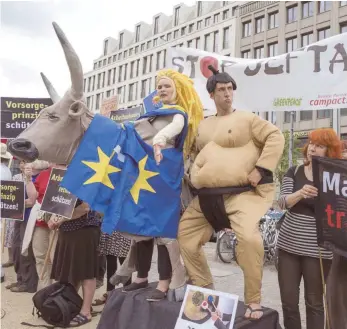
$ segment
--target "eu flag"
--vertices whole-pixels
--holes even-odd
[[[146,97],[145,97],[143,101],[144,107],[146,112],[150,112],[155,111],[161,108],[162,107],[162,103],[161,102],[155,103],[154,104],[153,99],[157,94],[157,90],[156,90],[150,94]]]
[[[163,160],[158,166],[154,158],[153,147],[145,143],[134,129],[134,123],[125,124],[127,135],[123,150],[127,158],[122,171],[120,186],[122,193],[113,192],[112,202],[106,211],[103,221],[102,230],[108,233],[115,231],[147,236],[158,237],[176,238],[181,207],[181,193],[184,171],[183,146],[187,130],[187,118],[185,115],[185,126],[181,134],[176,141],[176,147],[162,150]],[[176,110],[164,110],[160,109],[155,111],[155,115],[165,115],[183,112]],[[146,114],[141,118],[151,116],[154,112]]]
[[[92,209],[104,213],[102,228],[103,232],[110,233],[116,231],[139,235],[158,237],[176,238],[181,206],[181,191],[184,172],[183,147],[188,127],[186,114],[173,106],[166,106],[152,112],[148,112],[139,118],[164,116],[179,113],[185,116],[184,129],[176,139],[176,147],[163,150],[163,159],[159,166],[155,163],[153,147],[145,143],[136,131],[134,122],[120,125],[107,118],[97,115],[93,119],[82,140],[68,168],[61,185],[78,197],[89,204]]]
[[[69,165],[60,186],[65,188],[73,194],[89,204],[92,209],[103,213],[109,205],[112,192],[117,186],[117,182],[120,178],[121,170],[124,163],[124,156],[120,151],[126,137],[126,132],[121,126],[110,119],[96,114],[83,137],[74,157]]]

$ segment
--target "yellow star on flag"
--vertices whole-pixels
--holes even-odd
[[[139,196],[141,190],[145,190],[153,193],[157,193],[156,192],[148,182],[147,180],[152,177],[157,176],[159,173],[151,171],[145,170],[145,166],[148,158],[148,154],[141,160],[140,160],[138,165],[139,169],[139,174],[137,179],[130,191],[131,194],[135,203],[138,204]]]
[[[85,181],[83,185],[86,185],[94,183],[101,183],[110,188],[110,189],[114,189],[114,187],[109,177],[109,174],[115,173],[120,171],[122,170],[109,164],[112,155],[109,157],[104,153],[100,147],[97,147],[97,149],[99,160],[98,162],[82,161],[83,165],[84,164],[95,171],[95,174],[90,178],[86,181]]]

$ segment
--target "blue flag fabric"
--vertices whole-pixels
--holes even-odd
[[[150,112],[158,110],[162,107],[163,104],[160,102],[159,102],[156,104],[153,103],[153,99],[157,94],[157,90],[156,90],[143,99],[143,101],[144,107],[146,112]]]
[[[185,126],[181,134],[176,140],[176,147],[163,150],[163,159],[159,166],[155,163],[153,147],[145,143],[138,134],[133,123],[118,124],[109,119],[96,115],[85,134],[75,155],[67,170],[61,185],[90,205],[91,209],[104,213],[102,228],[103,231],[110,234],[115,231],[147,236],[158,237],[176,238],[181,206],[180,197],[184,171],[183,146],[187,131],[187,116],[181,111],[170,106],[170,110],[163,108],[145,114],[139,118],[168,115],[179,113],[185,115]]]

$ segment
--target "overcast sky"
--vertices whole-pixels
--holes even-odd
[[[174,5],[182,2],[188,5],[193,5],[196,1],[164,0],[152,0],[148,1],[134,0],[52,0],[50,1],[1,1],[1,45],[0,90],[1,96],[14,97],[49,97],[40,77],[41,70],[50,79],[59,93],[63,94],[70,84],[69,73],[62,50],[51,23],[54,21],[58,23],[65,33],[80,57],[84,72],[92,70],[93,60],[102,55],[102,41],[109,36],[117,38],[120,30],[127,29],[133,32],[135,28],[135,24],[141,21],[151,24],[153,16],[161,12],[167,15],[172,15]]]

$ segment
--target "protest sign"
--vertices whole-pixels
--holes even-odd
[[[104,116],[109,118],[111,113],[112,112],[117,110],[118,104],[118,98],[117,96],[113,96],[109,98],[103,100],[100,111],[100,114]]]
[[[111,112],[110,118],[114,121],[118,123],[121,123],[129,121],[134,121],[140,117],[143,112],[142,107],[143,106],[136,106],[138,107],[124,109],[120,109],[116,111]]]
[[[313,174],[314,186],[318,188],[318,196],[315,201],[315,210],[317,229],[317,233],[318,245],[324,248],[329,249],[347,257],[347,160],[333,159],[322,157],[313,157],[312,166],[313,164]]]
[[[41,210],[50,213],[59,215],[69,219],[71,219],[77,200],[77,198],[64,188],[59,186],[62,180],[66,171],[67,170],[62,169],[54,168],[52,170],[47,188],[41,205]]]
[[[178,318],[174,329],[209,329],[214,328],[233,329],[238,303],[238,296],[231,294],[203,288],[195,286],[188,285]]]
[[[1,180],[1,213],[0,217],[3,218],[16,220],[20,221],[24,221],[25,203],[25,191],[24,182],[17,181],[13,181]]]
[[[53,104],[51,98],[19,98],[1,97],[1,138],[11,139],[15,138],[23,131],[30,126],[33,121],[37,118],[41,110]]]
[[[194,85],[201,99],[205,109],[211,114],[215,113],[215,106],[206,90],[206,80],[212,73],[207,66],[212,65],[217,69],[228,72],[237,83],[237,89],[234,93],[233,105],[237,109],[256,112],[269,111],[287,111],[332,109],[347,107],[347,92],[346,88],[347,74],[347,33],[342,33],[307,46],[292,52],[273,57],[260,59],[253,59],[235,58],[190,48],[177,47],[171,48],[168,54],[168,62],[170,67],[189,76],[194,81]]]

